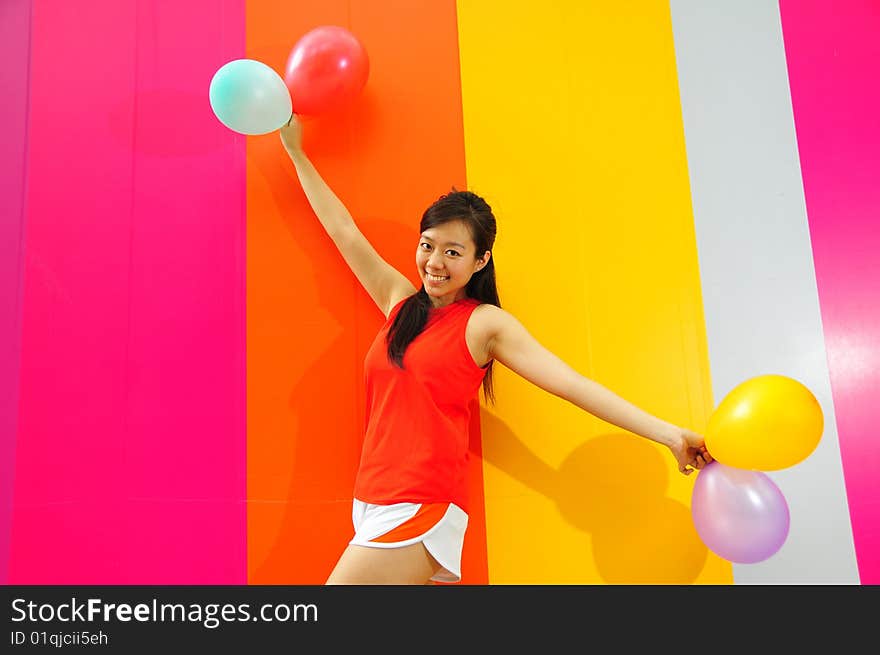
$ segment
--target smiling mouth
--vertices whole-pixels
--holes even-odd
[[[441,282],[445,281],[450,278],[447,277],[449,276],[435,276],[429,273],[426,273],[426,277],[429,281],[436,282]]]

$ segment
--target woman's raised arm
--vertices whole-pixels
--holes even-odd
[[[281,140],[294,166],[302,188],[314,212],[353,273],[386,317],[399,300],[414,293],[416,289],[408,279],[383,259],[360,231],[348,210],[322,178],[302,148],[302,124],[294,114],[288,124],[279,129]]]

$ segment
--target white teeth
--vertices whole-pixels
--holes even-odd
[[[449,278],[447,277],[443,277],[437,276],[431,275],[433,274],[426,273],[426,275],[430,280],[435,281],[443,281],[447,279]]]

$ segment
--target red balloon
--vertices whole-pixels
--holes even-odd
[[[336,26],[321,26],[309,31],[296,43],[287,60],[284,80],[291,94],[294,114],[303,115],[316,115],[338,108],[352,101],[365,86],[369,72],[369,62],[365,48],[359,40],[346,29]]]

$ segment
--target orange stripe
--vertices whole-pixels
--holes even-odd
[[[354,279],[311,211],[275,133],[247,139],[247,384],[248,584],[322,584],[352,535],[350,502],[364,428],[363,358],[382,321],[381,313]],[[387,261],[416,283],[414,257],[419,220],[426,206],[453,185],[464,189],[466,180],[456,10],[455,0],[350,2],[315,0],[287,3],[246,0],[246,56],[265,62],[282,75],[288,54],[299,37],[316,26],[330,24],[345,26],[364,43],[370,62],[370,76],[361,98],[346,112],[306,120],[304,146],[315,165],[357,219],[359,226]],[[464,583],[486,584],[487,572],[481,462],[477,456],[472,461],[470,519],[463,555]],[[479,425],[472,424],[473,451],[479,452]]]
[[[450,503],[431,503],[422,505],[413,517],[382,535],[370,541],[382,543],[391,543],[405,541],[421,535],[436,525],[444,517]]]

